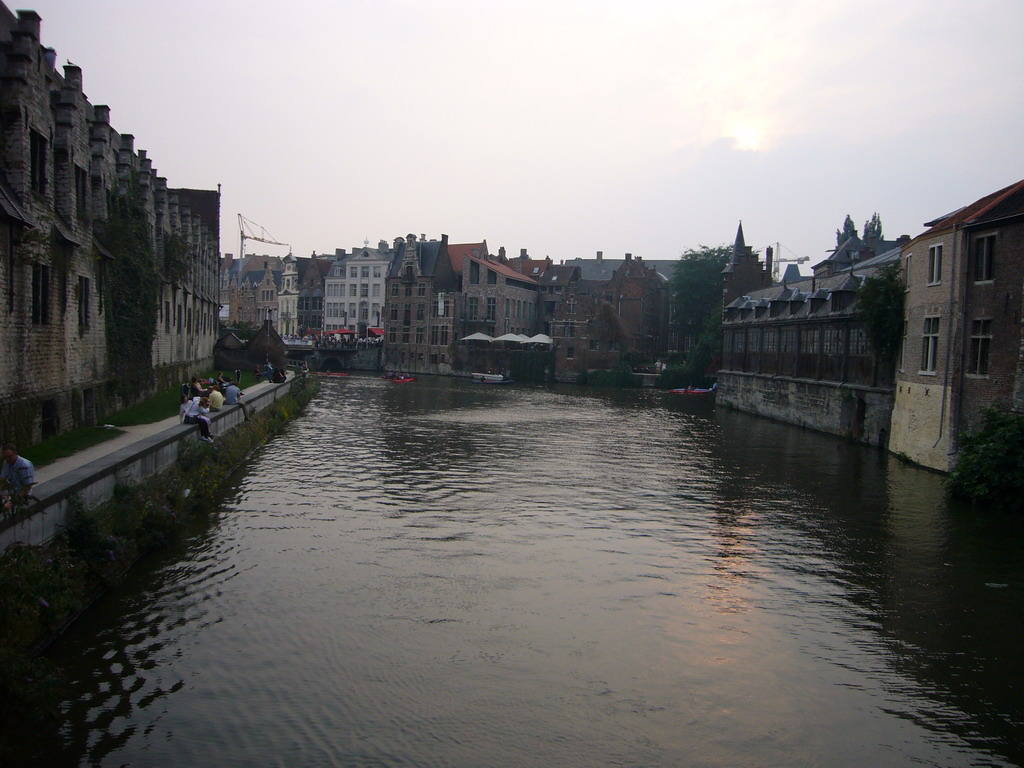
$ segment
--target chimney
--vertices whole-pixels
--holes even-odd
[[[521,248],[520,253],[520,258],[525,259],[529,258],[528,257],[527,249],[525,248]]]
[[[500,246],[498,252],[499,260],[505,260],[506,256],[506,250],[504,246]]]
[[[773,273],[773,264],[774,252],[772,247],[768,246],[766,249],[766,272],[770,277]]]
[[[626,253],[625,256],[625,260],[628,261],[632,260],[632,254],[630,253]]]
[[[601,261],[603,258],[603,252],[601,251],[597,251],[596,256],[597,261]]]

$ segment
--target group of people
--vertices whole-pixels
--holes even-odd
[[[286,371],[282,368],[275,368],[268,360],[263,367],[257,366],[252,370],[257,380],[265,378],[267,382],[278,383],[282,383],[286,381],[287,375]]]
[[[209,427],[211,422],[208,414],[212,411],[218,411],[225,405],[240,404],[242,393],[237,382],[225,378],[221,371],[215,379],[202,380],[199,376],[194,376],[187,388],[187,392],[182,393],[180,412],[181,422],[188,424],[198,424],[200,428],[200,439],[205,442],[213,442]]]
[[[2,499],[2,513],[6,515],[12,512],[16,507],[34,500],[31,491],[35,483],[34,467],[31,461],[19,455],[16,444],[11,441],[2,445],[2,463],[0,463],[0,499]]]

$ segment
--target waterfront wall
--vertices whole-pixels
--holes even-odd
[[[116,486],[135,484],[168,468],[177,461],[182,440],[196,439],[200,430],[197,425],[177,424],[160,433],[147,437],[48,482],[37,485],[33,492],[40,502],[24,514],[0,522],[0,551],[11,544],[39,545],[50,541],[61,528],[69,522],[76,501],[89,508],[112,498]],[[252,413],[263,408],[289,393],[297,379],[292,379],[282,384],[273,385],[247,395],[245,407]],[[242,406],[227,406],[221,411],[212,415],[211,433],[221,435],[246,419]]]
[[[718,404],[785,422],[845,437],[874,446],[887,447],[894,393],[891,389],[750,373],[720,370],[717,374],[718,385],[717,400]]]

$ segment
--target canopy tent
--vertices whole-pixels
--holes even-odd
[[[511,342],[521,344],[526,337],[524,337],[518,334],[508,333],[493,339],[494,342]]]
[[[367,335],[377,337],[384,335],[384,329],[380,327],[367,327]]]
[[[356,332],[350,329],[346,328],[337,329],[328,331],[324,331],[325,335],[329,334],[342,335],[355,335]]]
[[[541,333],[529,338],[527,341],[530,343],[551,345],[554,342],[550,336]]]
[[[459,340],[462,341],[484,341],[489,342],[494,340],[493,337],[481,332],[477,332],[470,335]]]

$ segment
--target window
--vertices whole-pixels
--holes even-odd
[[[940,317],[925,317],[924,321],[922,339],[921,365],[920,370],[924,372],[936,372],[937,360],[938,337],[940,325]]]
[[[566,350],[566,359],[573,359],[574,357],[574,348],[572,347],[567,347]]]
[[[417,296],[426,296],[426,284],[422,282],[417,285]]]
[[[400,285],[396,282],[391,285],[391,296],[399,296],[399,291]]]
[[[83,276],[79,276],[78,285],[78,324],[80,330],[88,329],[90,324],[90,278]]]
[[[349,297],[356,297],[357,295],[358,286],[355,284],[349,284]]]
[[[425,304],[418,302],[416,312],[416,320],[419,322],[423,322],[425,318]]]
[[[349,272],[349,276],[352,278],[357,278],[358,276],[358,268],[354,266],[350,268]]]
[[[381,286],[378,282],[372,285],[372,296],[376,298],[380,296],[381,292]]]
[[[369,278],[369,274],[370,274],[368,266],[363,266],[360,271],[361,273],[361,277],[364,278]]]
[[[989,355],[991,339],[991,319],[974,319],[972,323],[970,358],[968,362],[968,374],[987,376],[989,372]]]
[[[937,245],[929,248],[928,255],[928,284],[932,285],[941,283],[942,267],[942,245]]]
[[[588,346],[590,351],[599,351],[599,340],[595,339],[591,339]]]
[[[479,270],[480,268],[478,263],[474,261],[470,261],[469,278],[471,284],[479,284]]]
[[[909,325],[907,321],[903,321],[903,325],[902,338],[900,347],[899,362],[899,370],[905,370],[905,359],[908,335],[908,329]]]
[[[487,307],[486,312],[486,320],[490,321],[494,321],[496,317],[496,299],[493,297],[488,297],[486,301],[487,302],[486,307]]]
[[[369,294],[369,285],[364,283],[360,285],[360,296],[366,298]]]
[[[382,275],[381,267],[379,266],[374,266],[373,269],[373,277],[376,278],[380,278]]]
[[[88,203],[88,176],[86,170],[76,165],[75,168],[76,210],[77,216],[82,217],[86,215]]]
[[[478,297],[473,296],[468,298],[468,304],[467,315],[469,320],[476,320],[478,315]]]
[[[40,194],[44,194],[46,190],[46,173],[47,141],[41,134],[34,130],[30,130],[30,156],[31,172],[30,181],[32,190]]]
[[[45,324],[49,323],[50,299],[49,295],[50,287],[50,266],[41,264],[34,264],[32,272],[32,324]]]
[[[990,281],[993,279],[993,256],[995,240],[995,234],[982,237],[976,238],[974,242],[974,257],[973,261],[975,282]]]
[[[497,284],[497,276],[496,272],[492,270],[487,270],[487,284],[493,285]]]

